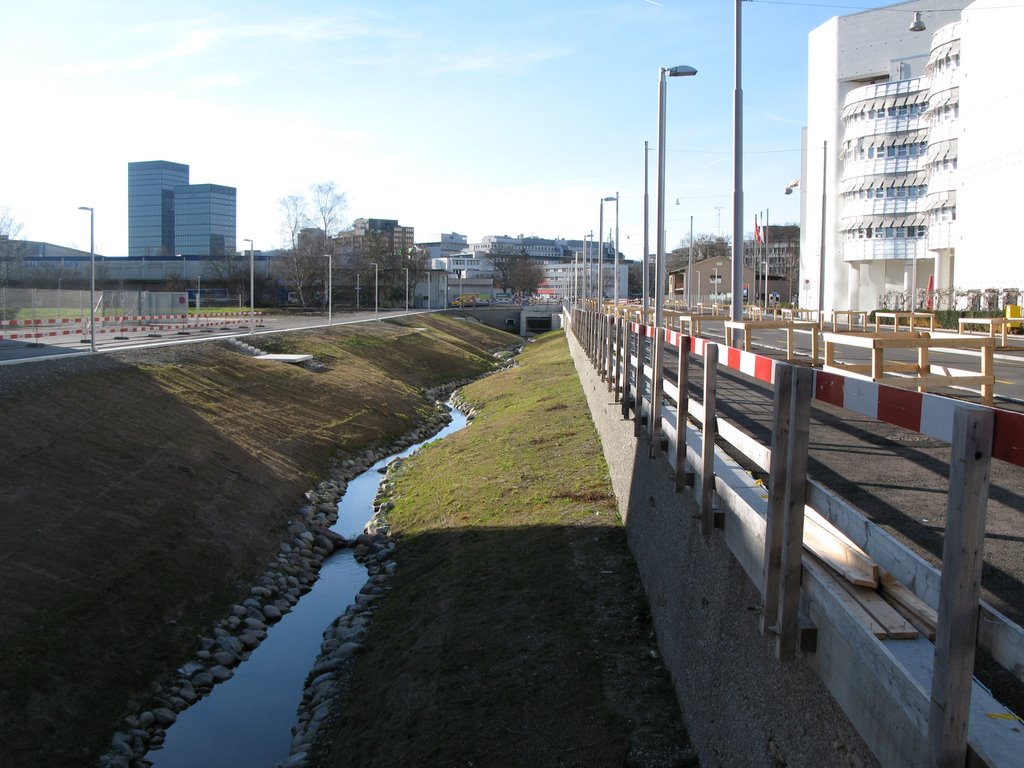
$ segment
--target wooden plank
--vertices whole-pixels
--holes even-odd
[[[938,619],[937,612],[896,579],[893,575],[883,570],[881,576],[882,594],[930,641],[934,641]]]
[[[929,760],[934,768],[960,768],[966,761],[972,676],[974,662],[987,501],[988,497],[994,417],[992,411],[960,408],[955,413],[944,546],[933,674],[928,723]]]
[[[839,604],[845,612],[868,632],[878,639],[885,639],[889,635],[886,631],[843,586],[840,580],[835,578],[826,567],[815,560],[812,556],[808,555],[804,560],[803,566],[819,583],[834,602]]]
[[[814,510],[805,507],[804,545],[834,570],[843,575],[846,580],[853,584],[873,588],[878,588],[880,573],[879,565],[874,561],[855,544]]]
[[[873,588],[855,585],[844,579],[837,579],[838,583],[845,589],[885,632],[885,636],[894,639],[916,639],[919,634],[917,629]]]

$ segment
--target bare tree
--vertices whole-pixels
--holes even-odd
[[[8,206],[4,206],[0,208],[0,240],[13,240],[17,238],[23,228],[23,224],[15,219],[12,209]]]
[[[302,195],[292,194],[281,198],[278,202],[284,218],[282,225],[282,231],[293,250],[298,244],[299,234],[303,229],[309,227],[312,222],[308,214],[308,203]]]
[[[498,286],[504,291],[513,291],[513,275],[516,257],[521,253],[513,246],[505,244],[495,244],[491,248],[487,257],[492,264]]]
[[[17,308],[8,306],[6,298],[6,289],[10,284],[13,275],[20,267],[24,260],[28,247],[25,241],[17,239],[23,227],[22,223],[16,220],[11,207],[0,207],[0,285],[4,290],[3,312],[0,318],[6,320],[9,314],[17,315]]]
[[[329,181],[311,185],[310,189],[312,206],[316,217],[316,224],[325,232],[325,239],[334,236],[340,229],[347,204],[345,193],[338,193],[335,182]]]
[[[524,253],[514,256],[511,278],[513,291],[528,296],[536,293],[544,277],[544,268],[538,260],[530,257]]]

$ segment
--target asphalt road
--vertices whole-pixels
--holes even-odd
[[[105,333],[96,335],[97,353],[158,345],[194,343],[216,338],[250,337],[248,322],[239,325],[205,328],[184,327],[180,330],[165,330],[151,333],[147,331],[119,334]],[[0,340],[0,364],[12,364],[41,358],[72,354],[90,354],[88,337],[70,335],[40,339],[36,342],[16,340]],[[328,327],[327,316],[264,315],[256,318],[255,335]],[[330,325],[343,325],[368,322],[406,314],[404,309],[334,313]],[[418,314],[425,310],[410,310],[409,314]]]

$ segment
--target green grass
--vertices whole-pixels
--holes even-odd
[[[638,731],[645,728],[668,757],[658,765],[683,765],[686,739],[664,670],[649,668],[649,626],[642,592],[617,511],[604,458],[562,333],[553,333],[528,346],[518,367],[472,384],[462,394],[480,408],[473,425],[421,451],[399,471],[390,523],[399,543],[397,576],[371,627],[365,650],[355,668],[349,696],[339,704],[327,766],[445,765],[510,766],[559,765],[620,766],[638,747]]]

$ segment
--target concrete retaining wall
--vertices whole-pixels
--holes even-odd
[[[567,340],[601,440],[630,544],[647,593],[662,655],[671,673],[693,743],[700,754],[702,768],[824,768],[867,768],[880,765],[826,689],[811,665],[833,664],[846,668],[843,649],[831,642],[813,655],[784,665],[775,659],[773,641],[759,633],[761,597],[719,535],[703,539],[696,507],[689,493],[676,494],[670,466],[664,457],[650,459],[648,440],[634,437],[632,422],[622,419],[620,407],[593,369],[571,332]]]

